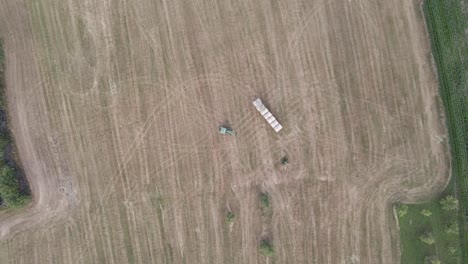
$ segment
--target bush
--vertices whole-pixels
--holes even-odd
[[[284,156],[281,160],[282,165],[286,165],[289,164],[289,160],[287,156]]]
[[[405,216],[408,212],[408,205],[402,204],[398,205],[397,206],[397,214],[399,218],[401,218]]]
[[[3,43],[1,38],[0,40],[0,64],[3,64],[4,58]],[[0,69],[1,71],[1,67]]]
[[[268,256],[273,256],[275,254],[273,246],[271,242],[265,239],[262,239],[260,245],[260,251],[263,255]]]
[[[458,201],[455,197],[451,195],[447,195],[447,196],[440,201],[440,202],[442,209],[447,210],[457,210],[458,208]]]
[[[260,196],[261,205],[264,210],[269,208],[270,206],[270,199],[267,193],[261,193]]]
[[[458,249],[455,247],[449,247],[448,250],[451,254],[454,254],[458,252]]]
[[[441,261],[436,257],[438,256],[427,256],[425,259],[424,263],[427,264],[441,264]]]
[[[419,237],[420,241],[429,245],[435,244],[435,239],[432,233],[430,232],[426,232],[428,233],[425,233]]]
[[[427,217],[430,217],[432,214],[432,212],[427,209],[423,209],[421,212],[421,214]]]
[[[454,221],[455,222],[450,223],[447,225],[447,229],[445,231],[446,233],[453,234],[459,234],[459,227],[458,223]]]
[[[230,224],[231,223],[233,223],[236,217],[236,215],[234,213],[230,212],[228,212],[226,216],[226,222]]]

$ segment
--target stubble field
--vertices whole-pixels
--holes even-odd
[[[449,177],[448,154],[437,86],[419,1],[394,0],[388,1],[295,0],[273,1],[164,0],[118,1],[0,0],[0,35],[5,40],[7,89],[11,121],[21,159],[36,201],[27,211],[0,215],[0,261],[6,263],[398,263],[400,255],[396,220],[391,205],[396,201],[419,202],[443,189]],[[285,128],[276,135],[250,103],[257,97],[262,99]],[[272,214],[269,220],[262,214],[259,198],[261,191],[270,195]],[[258,248],[261,239],[270,239],[277,255],[268,258],[260,254]],[[221,136],[217,131],[220,124],[228,124],[239,133],[237,137]],[[225,216],[230,210],[237,215],[233,225],[226,224]],[[291,164],[281,167],[280,160],[286,154]]]

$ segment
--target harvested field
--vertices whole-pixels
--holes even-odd
[[[36,200],[28,211],[0,216],[0,262],[8,263],[398,263],[400,259],[397,225],[392,210],[395,201],[413,202],[422,201],[443,189],[449,177],[448,153],[435,74],[431,66],[430,49],[419,2],[413,0],[370,1],[304,0],[209,1],[117,1],[0,0],[0,35],[5,41],[8,97],[13,130],[21,159]],[[258,95],[285,128],[276,135],[251,104]],[[259,253],[259,243],[265,237],[272,241],[277,255],[267,258]],[[267,192],[271,201],[271,219],[265,220],[259,200],[259,192]],[[225,122],[238,132],[238,137],[220,136],[216,129]],[[229,209],[237,215],[232,225],[226,224],[225,216]],[[280,168],[281,157],[287,153],[289,160],[288,168]]]

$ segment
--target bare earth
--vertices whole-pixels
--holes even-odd
[[[141,0],[137,1],[103,0],[0,0],[0,34],[5,41],[9,108],[20,157],[34,193],[34,204],[26,211],[0,214],[0,263],[9,263],[398,263],[400,254],[397,225],[391,205],[398,201],[417,202],[428,198],[443,189],[449,177],[447,146],[435,76],[419,1],[411,0],[372,1],[368,0],[235,0]],[[258,95],[285,128],[276,135],[251,104]],[[262,218],[258,196],[261,191],[270,193],[273,212],[271,223]],[[261,238],[270,238],[274,244],[276,256],[268,258],[258,253]],[[216,128],[226,122],[238,132],[237,138],[219,135]],[[224,220],[229,208],[238,216],[231,227]],[[286,153],[291,165],[282,169],[279,161]]]

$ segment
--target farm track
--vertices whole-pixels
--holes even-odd
[[[431,71],[430,49],[418,1],[321,1],[199,1],[118,1],[0,0],[0,35],[5,40],[8,96],[13,129],[21,158],[36,200],[27,211],[0,215],[0,263],[393,263],[400,262],[398,233],[391,206],[395,201],[420,202],[444,188],[449,176],[447,144],[436,139],[447,133],[442,121],[435,74]],[[267,191],[272,198],[273,214],[269,230],[277,255],[270,260],[258,254],[258,244],[264,229],[258,198],[259,190]],[[285,128],[277,136],[257,113],[250,101],[260,96]],[[239,133],[237,137],[221,137],[216,127],[226,121]],[[230,229],[224,220],[228,205],[238,217]],[[292,164],[280,170],[278,162],[286,152]]]

